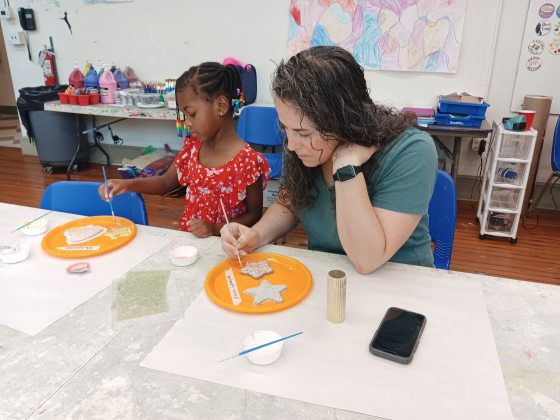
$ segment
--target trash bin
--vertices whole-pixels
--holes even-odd
[[[44,103],[58,99],[58,92],[63,92],[67,88],[66,84],[57,86],[49,86],[27,87],[19,90],[20,95],[17,99],[17,107],[23,125],[31,142],[35,143],[39,159],[44,171],[49,174],[57,167],[67,168],[67,172],[76,172],[89,162],[89,154],[87,136],[77,134],[82,131],[77,114],[44,111]]]

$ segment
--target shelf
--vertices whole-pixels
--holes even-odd
[[[498,157],[494,160],[502,162],[522,163],[526,164],[531,162],[530,160],[526,159],[513,158],[503,157]]]

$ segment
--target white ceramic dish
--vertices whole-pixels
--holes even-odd
[[[44,233],[48,230],[48,220],[43,218],[35,221],[22,228],[22,233],[27,236],[35,236],[40,235]]]
[[[155,104],[138,104],[137,107],[140,108],[160,108],[165,106],[165,104],[163,103],[159,103]]]
[[[196,248],[192,246],[179,246],[172,249],[169,254],[172,264],[179,266],[187,266],[195,262],[198,253]]]
[[[266,365],[271,364],[277,361],[281,354],[283,346],[283,342],[279,342],[248,353],[247,352],[247,357],[252,364],[261,365]],[[273,331],[267,330],[258,330],[246,337],[243,343],[244,351],[251,348],[282,338],[279,334]]]
[[[0,250],[0,259],[3,263],[8,264],[17,263],[23,261],[28,258],[29,254],[29,249],[30,249],[28,244],[14,244],[11,249],[4,248]]]

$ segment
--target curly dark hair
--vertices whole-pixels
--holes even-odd
[[[227,98],[230,105],[228,112],[233,115],[234,110],[232,105],[232,100],[238,98],[242,87],[240,74],[236,67],[230,64],[226,65],[216,62],[205,62],[199,65],[191,67],[180,76],[176,82],[176,92],[180,92],[190,86],[197,95],[202,95],[208,100],[215,99],[218,95],[223,95]]]
[[[414,116],[401,114],[397,109],[375,104],[370,97],[363,70],[350,53],[340,47],[319,46],[307,49],[292,57],[287,61],[282,60],[274,72],[272,83],[272,91],[277,98],[296,107],[301,113],[301,119],[305,116],[324,138],[335,138],[341,143],[349,143],[367,146],[376,145],[379,151],[389,144],[414,123]],[[313,179],[316,168],[306,168],[296,154],[284,147],[283,182],[279,192],[279,202],[295,213],[302,208],[311,207],[315,198],[313,191]],[[376,165],[375,154],[364,166],[366,183]]]

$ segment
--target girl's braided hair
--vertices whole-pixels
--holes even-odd
[[[176,92],[180,92],[190,86],[196,94],[204,97],[208,100],[215,99],[218,95],[223,95],[227,98],[230,105],[228,111],[231,115],[234,112],[232,104],[233,99],[237,99],[241,90],[241,78],[236,67],[230,64],[224,65],[217,62],[205,62],[199,65],[191,67],[178,78],[176,84]]]

